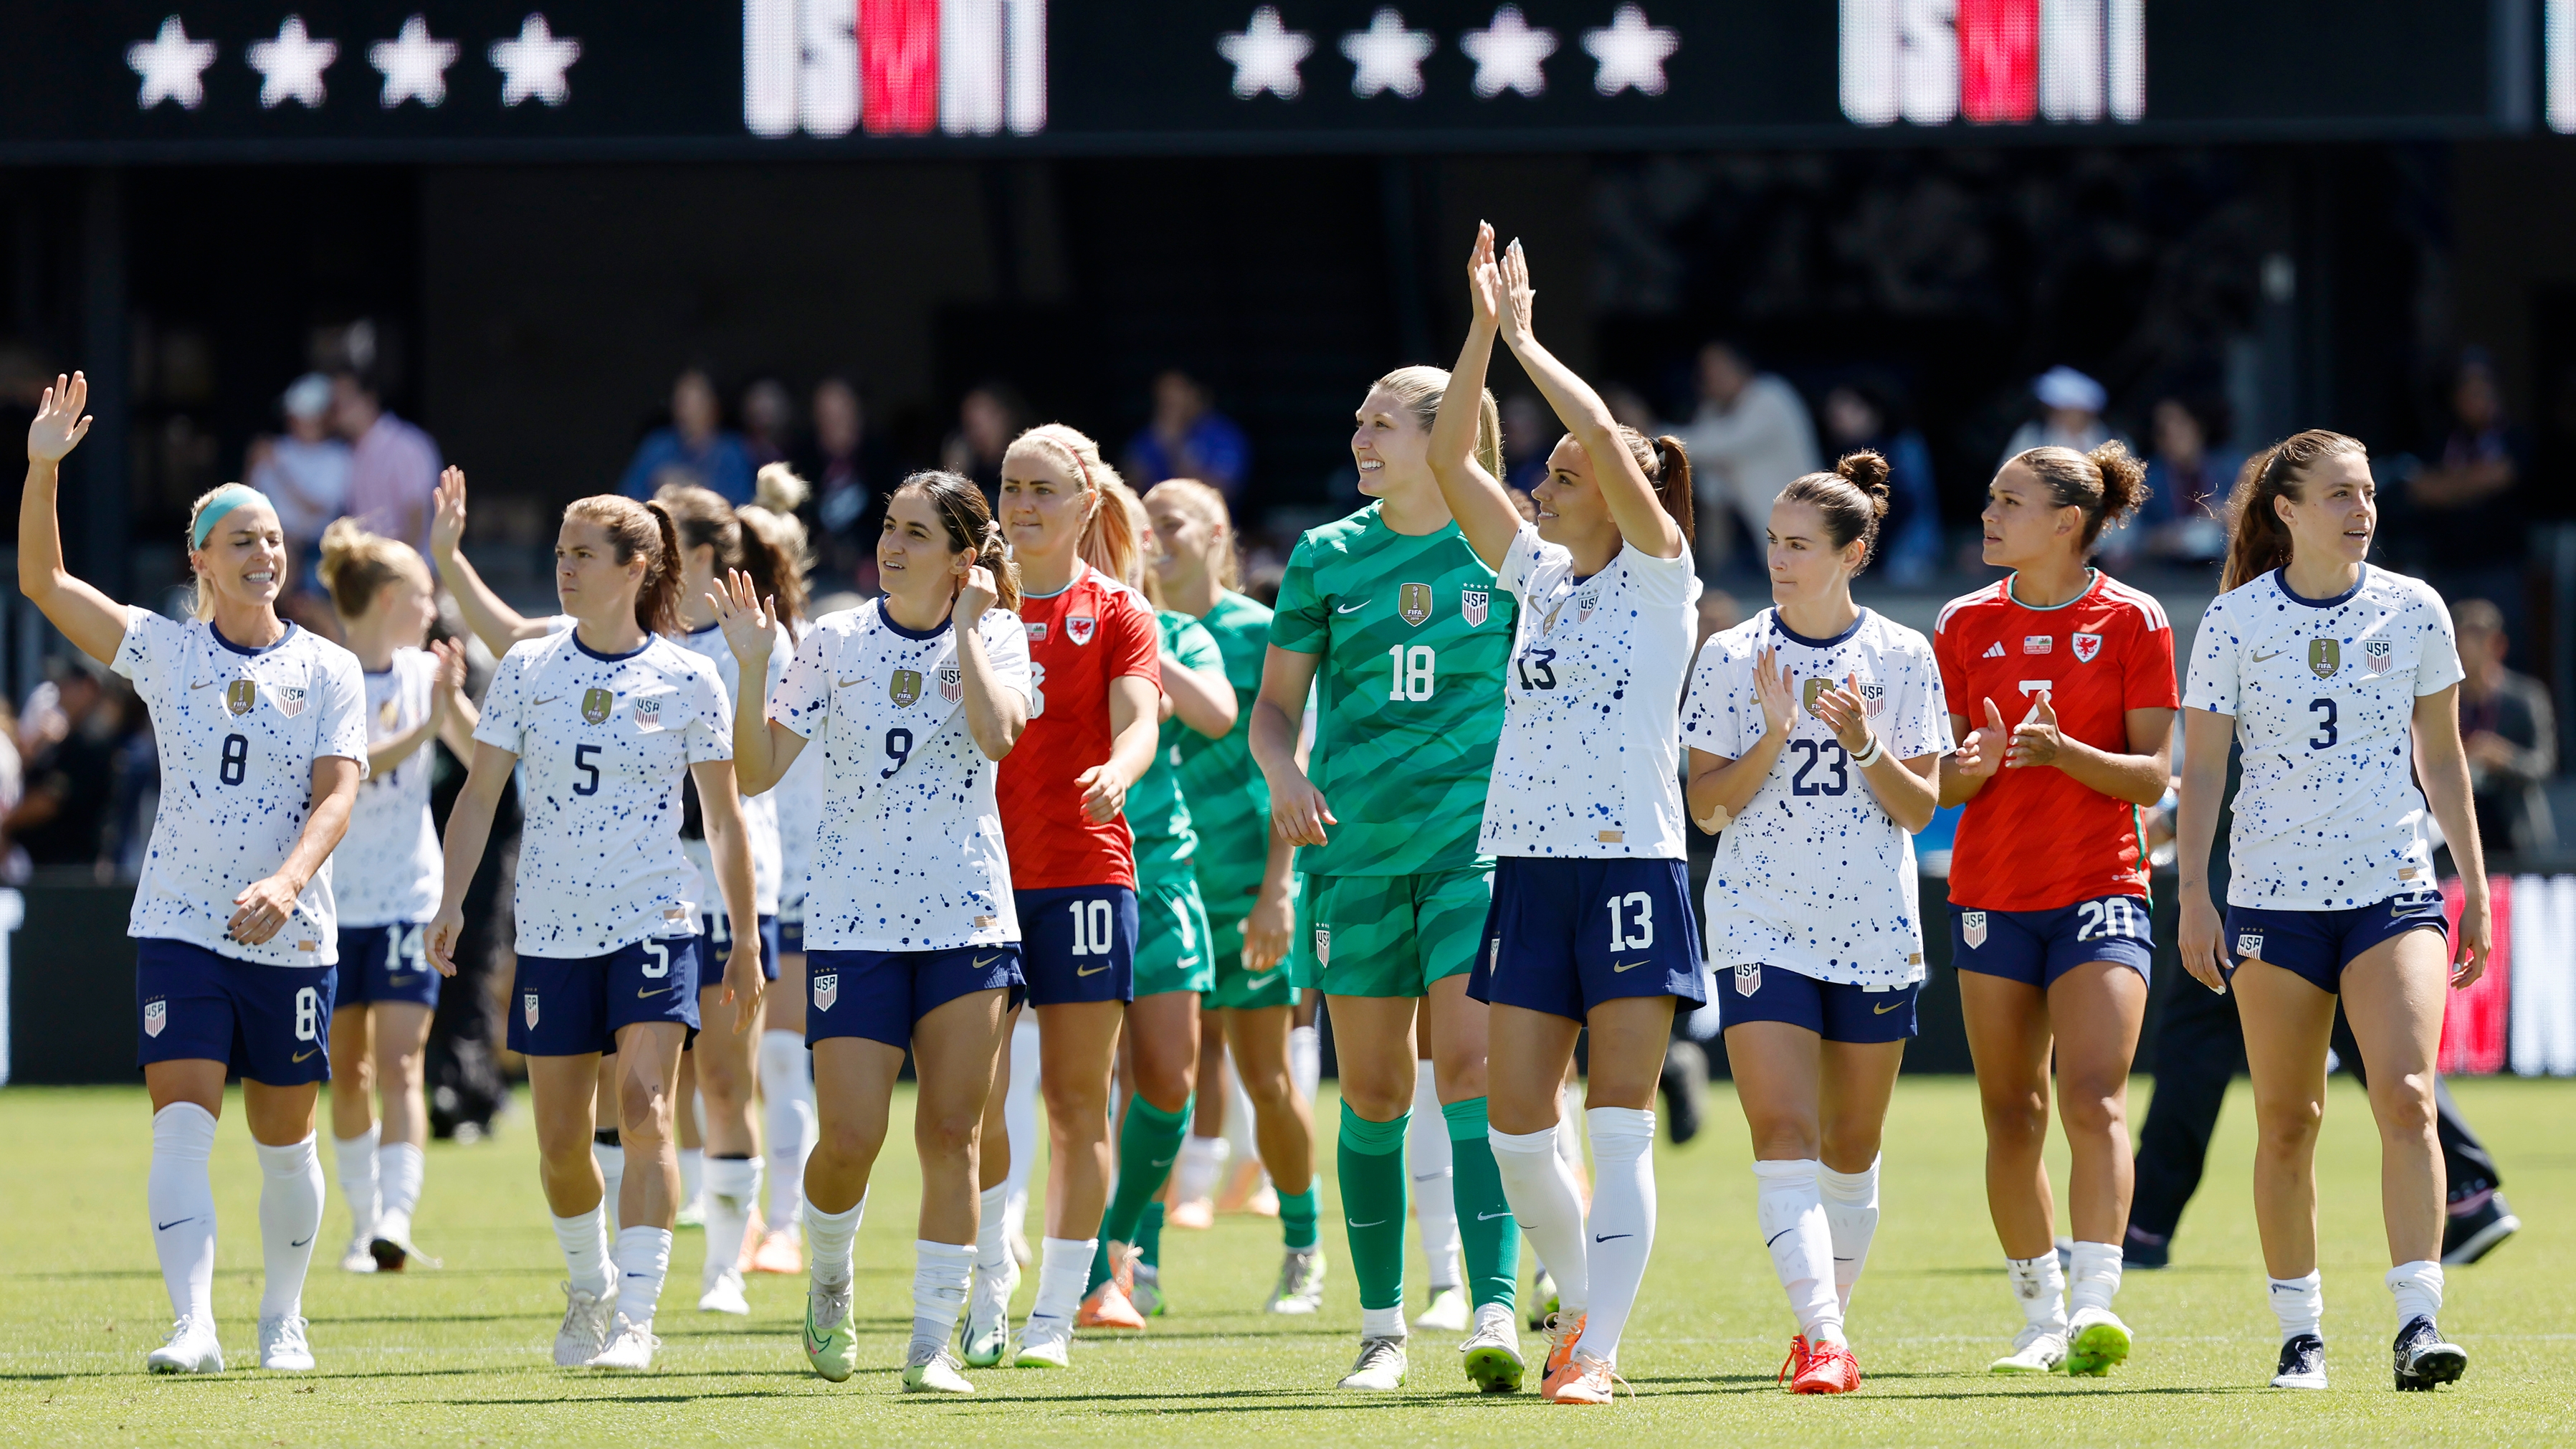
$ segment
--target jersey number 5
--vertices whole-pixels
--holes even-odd
[[[601,789],[601,773],[593,759],[603,747],[594,743],[577,745],[575,752],[575,770],[588,776],[586,783],[575,783],[572,788],[574,794],[584,796],[596,796]]]
[[[1389,649],[1392,666],[1392,675],[1388,700],[1393,701],[1426,701],[1433,698],[1436,680],[1436,654],[1432,647],[1425,645],[1395,645]]]

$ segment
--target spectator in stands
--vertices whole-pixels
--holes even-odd
[[[959,404],[959,428],[942,445],[941,466],[976,481],[991,501],[998,501],[1002,458],[1012,440],[1028,425],[1029,411],[1009,384],[988,381],[969,391]]]
[[[2435,462],[2406,481],[2403,494],[2411,517],[2395,541],[2421,557],[2424,574],[2446,598],[2487,598],[2500,606],[2510,636],[2519,636],[2522,594],[2521,495],[2529,470],[2528,438],[2506,416],[2493,362],[2483,349],[2469,348],[2461,356],[2450,394],[2450,424]]]
[[[1519,391],[1502,402],[1500,418],[1506,468],[1505,485],[1518,495],[1527,495],[1547,476],[1547,459],[1561,431],[1543,402],[1533,394]]]
[[[785,385],[775,378],[764,377],[753,381],[744,391],[741,407],[743,447],[756,476],[759,467],[786,459],[786,447],[793,421],[793,401]]]
[[[115,759],[124,717],[109,688],[104,669],[83,656],[58,656],[48,662],[53,678],[30,699],[28,719],[40,743],[25,771],[24,793],[0,827],[35,866],[98,868],[102,862],[103,834],[114,793]]]
[[[1880,527],[1880,552],[1873,564],[1889,582],[1908,588],[1924,585],[1941,568],[1944,540],[1937,485],[1928,445],[1919,430],[1900,424],[1894,402],[1885,390],[1867,381],[1838,384],[1826,397],[1823,415],[1831,455],[1838,456],[1865,448],[1881,453],[1890,464],[1890,510]]]
[[[353,472],[352,448],[332,432],[333,388],[331,378],[310,372],[291,383],[279,401],[287,432],[283,436],[254,438],[246,454],[246,483],[266,496],[279,516],[289,551],[297,565],[296,586],[311,594],[321,592],[315,579],[320,533],[346,506]]]
[[[425,549],[433,495],[441,467],[439,449],[427,433],[383,408],[377,383],[354,369],[342,369],[332,381],[332,422],[352,448],[351,467],[342,513],[357,518],[372,531]]]
[[[1775,496],[1797,477],[1820,467],[1815,431],[1804,402],[1791,384],[1775,374],[1759,373],[1735,344],[1717,340],[1702,348],[1698,363],[1699,406],[1692,422],[1680,434],[1691,456],[1698,500],[1698,556],[1703,577],[1720,570],[1735,552],[1730,518],[1741,520],[1744,536],[1758,542],[1764,534]]]
[[[2553,819],[2542,783],[2556,774],[2555,716],[2547,687],[2538,680],[2505,668],[2508,640],[2502,611],[2491,601],[2472,598],[2453,605],[2452,616],[2463,669],[2459,707],[2481,840],[2524,854],[2552,851],[2557,845]]]
[[[672,386],[669,426],[652,430],[639,445],[622,480],[619,492],[630,498],[649,500],[660,487],[674,483],[707,487],[737,506],[753,501],[755,472],[741,438],[720,428],[720,398],[707,370],[692,366],[682,371]]]
[[[875,503],[893,486],[895,469],[883,443],[868,432],[865,402],[856,387],[837,375],[818,383],[811,401],[811,436],[796,461],[799,474],[811,481],[815,492],[805,511],[810,536],[814,539],[819,568],[831,583],[874,593]]]
[[[1208,388],[1184,372],[1174,369],[1163,372],[1154,380],[1151,422],[1129,442],[1122,468],[1140,490],[1167,478],[1193,478],[1220,489],[1231,509],[1242,509],[1250,462],[1249,441],[1233,421],[1215,410]]]
[[[2060,446],[2087,453],[2114,435],[2101,416],[2108,403],[2106,390],[2098,381],[2075,369],[2059,364],[2034,379],[2030,391],[2040,410],[2039,415],[2025,422],[2011,435],[1998,466],[2035,446]]]
[[[2246,455],[2228,446],[2233,421],[2226,403],[2221,398],[2168,396],[2155,403],[2151,416],[2152,449],[2146,472],[2147,497],[2134,515],[2103,534],[2103,552],[2119,562],[2140,554],[2170,563],[2192,565],[2214,563],[2224,556],[2228,537],[2218,515]]]

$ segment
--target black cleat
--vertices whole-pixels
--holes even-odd
[[[2123,1247],[2123,1269],[2157,1270],[2169,1266],[2170,1237],[2158,1238],[2143,1233],[2133,1225],[2125,1232]]]
[[[2284,1342],[2281,1348],[2277,1371],[2270,1383],[2275,1388],[2321,1390],[2326,1388],[2325,1346],[2320,1336],[2312,1334],[2300,1334]]]
[[[1675,1146],[1686,1144],[1701,1130],[1708,1079],[1707,1055],[1696,1043],[1676,1040],[1669,1044],[1661,1075],[1661,1087],[1666,1107],[1666,1119]]]
[[[2418,1315],[2402,1328],[2392,1344],[2395,1388],[2400,1391],[2431,1391],[2439,1385],[2457,1381],[2464,1373],[2468,1363],[2466,1350],[2443,1340],[2432,1318]]]
[[[2447,1217],[2440,1260],[2446,1266],[2460,1266],[2477,1262],[2521,1227],[2500,1192],[2490,1191],[2482,1202],[2470,1211]]]

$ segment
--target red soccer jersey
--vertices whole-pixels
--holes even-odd
[[[1033,694],[1028,726],[1000,767],[996,788],[1015,889],[1136,883],[1132,834],[1123,816],[1095,824],[1082,813],[1078,775],[1109,760],[1113,743],[1107,690],[1113,678],[1138,675],[1159,686],[1159,636],[1151,607],[1139,592],[1079,563],[1072,584],[1052,598],[1024,598],[1019,612],[1028,633]]]
[[[2100,574],[2090,588],[2065,605],[2040,610],[2016,602],[2007,579],[1950,602],[1939,616],[1932,641],[1949,708],[1973,729],[1985,725],[1984,701],[1992,698],[2008,730],[2029,714],[2030,696],[2047,689],[2063,735],[2107,751],[2130,753],[2125,714],[2132,709],[2179,707],[2171,630],[2155,598]],[[2098,792],[2053,767],[2000,769],[1965,807],[1956,832],[1949,900],[1970,909],[2014,911],[2056,909],[2107,895],[2146,896],[2148,885],[2137,807]]]

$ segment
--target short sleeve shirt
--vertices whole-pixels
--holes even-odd
[[[1079,563],[1070,584],[1052,597],[1024,597],[1019,613],[1026,631],[1031,671],[1030,720],[1001,767],[997,796],[1008,834],[1014,887],[1022,890],[1081,885],[1136,885],[1135,847],[1125,815],[1094,823],[1083,813],[1078,775],[1110,761],[1112,737],[1108,694],[1112,679],[1133,675],[1159,686],[1159,637],[1151,606],[1140,592]]]
[[[1180,738],[1196,734],[1175,715],[1160,724],[1155,762],[1127,793],[1124,812],[1133,832],[1140,889],[1192,879],[1192,862],[1201,842],[1194,828],[1195,812],[1182,791],[1178,775]],[[1155,617],[1161,646],[1192,671],[1222,676],[1222,660],[1213,637],[1190,615],[1158,610]]]
[[[755,909],[762,916],[776,915],[781,904],[783,864],[778,789],[740,800],[753,865]],[[740,696],[739,665],[719,626],[712,626],[673,638],[680,647],[707,660],[716,671],[729,703]],[[722,916],[725,910],[715,880],[711,851],[700,828],[693,832],[684,828],[682,845],[701,878],[693,889],[705,915]],[[783,674],[794,650],[790,637],[781,629],[773,642],[767,680],[755,682],[755,689],[764,697]]]
[[[427,741],[388,772],[373,774],[361,786],[344,836],[332,859],[340,925],[358,927],[424,922],[437,911],[443,883],[443,857],[429,807],[436,743]],[[397,649],[386,672],[364,674],[366,724],[370,748],[417,728],[431,714],[438,662],[427,650]]]
[[[1269,835],[1269,798],[1266,780],[1252,761],[1247,738],[1266,658],[1272,611],[1246,596],[1224,591],[1199,623],[1214,640],[1237,702],[1237,722],[1225,736],[1213,740],[1186,729],[1177,737],[1179,781],[1200,843],[1194,858],[1195,872],[1206,900],[1233,899],[1257,890],[1265,869]]]

